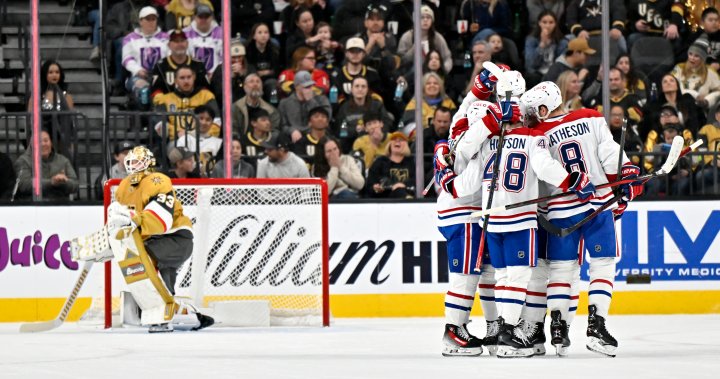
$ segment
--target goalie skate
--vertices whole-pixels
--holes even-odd
[[[148,329],[148,333],[165,333],[172,332],[174,331],[173,326],[169,323],[165,323],[161,324],[155,324],[151,325]]]
[[[614,357],[616,356],[615,352],[618,345],[617,340],[606,330],[604,318],[596,314],[597,310],[596,305],[591,305],[587,308],[589,309],[587,335],[589,339],[586,345],[587,349],[610,357]]]
[[[443,347],[442,356],[478,356],[482,354],[482,341],[469,333],[466,328],[466,325],[458,326],[450,324],[446,324],[443,339]]]

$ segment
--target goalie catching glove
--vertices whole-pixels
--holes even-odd
[[[117,202],[112,202],[108,208],[108,217],[107,226],[108,232],[111,237],[119,240],[131,236],[133,231],[137,228],[137,224],[131,219],[134,215],[127,207]]]
[[[560,188],[564,191],[572,191],[582,200],[586,200],[591,197],[592,197],[595,191],[595,187],[589,179],[589,177],[583,172],[574,171],[568,175],[564,181],[560,184]]]

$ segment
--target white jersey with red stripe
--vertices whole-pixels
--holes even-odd
[[[443,190],[439,190],[436,206],[438,216],[437,227],[475,222],[470,216],[471,213],[481,210],[482,192],[478,187],[476,191],[457,198]],[[460,156],[456,156],[453,167],[456,173],[461,173],[465,171],[469,161]]]
[[[620,146],[614,141],[609,128],[602,114],[594,110],[588,109],[579,109],[566,114],[550,118],[539,124],[535,129],[543,132],[550,142],[548,147],[552,157],[561,162],[567,171],[581,171],[586,173],[591,181],[596,186],[607,183],[609,179],[614,179],[617,175],[618,158]],[[540,207],[540,211],[549,219],[569,217],[589,210],[593,210],[601,206],[612,197],[612,190],[608,188],[596,190],[594,197],[589,201],[582,201],[576,195],[571,195],[550,201]],[[563,191],[555,186],[543,185],[543,195],[560,193]],[[629,162],[627,156],[623,153],[623,162]],[[617,206],[613,205],[610,210]]]
[[[491,207],[495,207],[538,198],[539,188],[538,180],[542,180],[558,187],[569,175],[560,163],[552,158],[548,150],[548,139],[541,132],[530,128],[521,127],[507,131],[505,134],[497,183]],[[455,192],[460,198],[481,188],[484,195],[489,192],[497,146],[500,137],[494,136],[481,145],[480,153],[471,159],[464,172],[458,175],[453,183]],[[488,232],[509,232],[533,228],[537,228],[537,206],[533,204],[500,212],[490,218],[488,225]]]

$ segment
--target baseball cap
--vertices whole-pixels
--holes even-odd
[[[329,118],[330,115],[328,111],[324,106],[319,105],[310,109],[308,113],[308,117],[310,117],[314,114],[319,112],[325,114],[325,116]]]
[[[174,29],[176,30],[171,31],[169,36],[169,40],[173,41],[182,40],[187,40],[187,37],[183,30],[178,29]]]
[[[677,109],[672,105],[670,103],[666,103],[660,108],[660,112],[662,115],[663,111],[667,111],[671,112],[674,116],[679,116]]]
[[[173,147],[168,154],[168,157],[172,166],[173,166],[178,162],[182,160],[187,159],[195,155],[183,147]]]
[[[244,45],[238,40],[234,40],[231,44],[230,53],[231,51],[231,56],[245,56],[246,54],[246,50]]]
[[[366,20],[374,16],[377,16],[383,19],[387,11],[387,9],[384,5],[380,4],[370,4],[367,9],[365,16]]]
[[[404,133],[397,131],[388,135],[388,140],[393,141],[391,140],[397,139],[401,139],[407,141],[409,140],[407,136]]]
[[[142,19],[150,15],[154,15],[154,16],[158,17],[158,13],[156,9],[154,7],[150,6],[146,6],[141,9],[138,15],[138,19]]]
[[[590,48],[586,39],[578,37],[570,41],[568,45],[567,50],[572,51],[580,51],[590,55],[595,54],[596,50]]]
[[[293,83],[296,88],[300,87],[304,87],[306,88],[311,86],[315,84],[315,83],[311,76],[309,72],[303,70],[295,72],[295,75]]]
[[[274,134],[267,140],[262,142],[260,146],[267,149],[272,149],[287,148],[290,144],[290,140],[288,135],[284,133]]]
[[[135,145],[132,141],[124,140],[117,143],[114,150],[114,154],[119,154],[123,151],[130,150],[135,147]]]
[[[365,45],[363,40],[358,37],[354,37],[347,40],[345,49],[348,50],[355,48],[363,50],[365,49]]]
[[[213,10],[207,4],[203,4],[201,3],[196,6],[195,13],[197,15],[211,15],[213,14]]]

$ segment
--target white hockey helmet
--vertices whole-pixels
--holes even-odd
[[[129,151],[124,160],[126,170],[129,174],[133,174],[143,172],[155,166],[156,163],[154,155],[147,147],[141,145],[135,147]]]
[[[526,83],[521,73],[515,70],[504,72],[502,78],[498,80],[496,88],[497,90],[498,96],[504,97],[509,90],[512,94],[512,96],[518,97],[524,94],[526,90]]]
[[[559,88],[554,82],[546,81],[538,84],[523,94],[520,99],[520,107],[525,120],[532,119],[543,120],[547,118],[549,114],[559,107],[562,103],[562,96]],[[546,107],[547,112],[544,116],[540,116],[540,107],[542,106]]]

